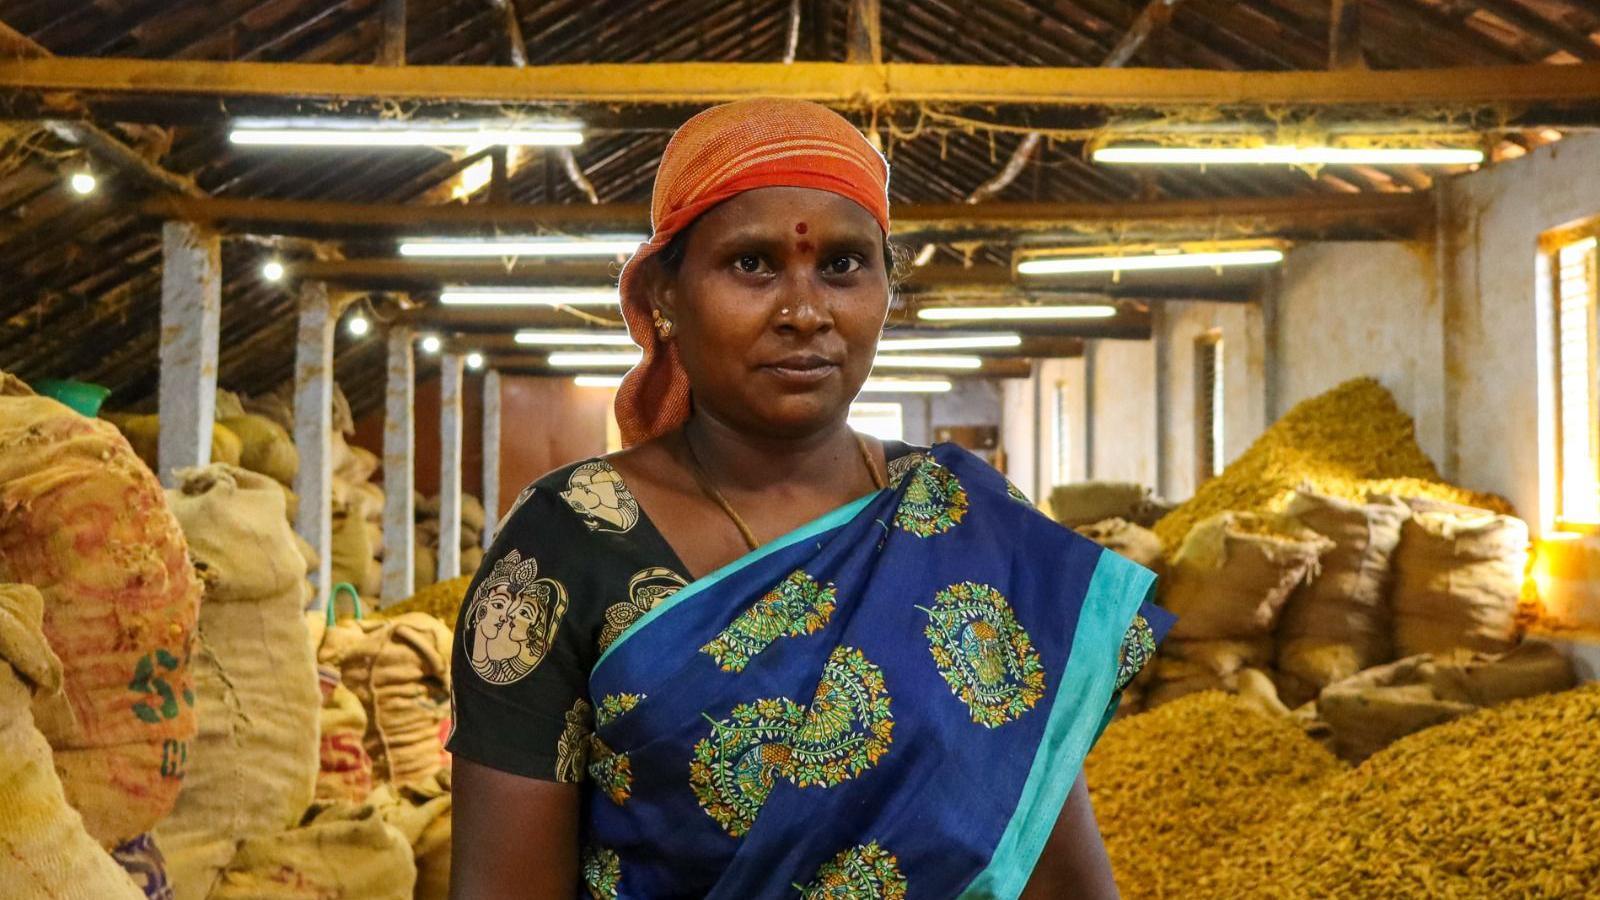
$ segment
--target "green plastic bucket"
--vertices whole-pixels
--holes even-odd
[[[41,379],[30,385],[39,394],[56,400],[89,418],[97,416],[102,403],[111,392],[110,389],[96,384],[72,380],[50,379]]]

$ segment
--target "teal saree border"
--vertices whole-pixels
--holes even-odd
[[[881,491],[875,491],[836,509],[750,552],[680,589],[629,626],[606,650],[596,662],[590,673],[598,672],[601,665],[627,641],[642,631],[646,626],[678,605],[711,588],[731,575],[760,561],[770,555],[846,523],[880,495]]]
[[[1072,694],[1105,695],[1109,705],[1123,639],[1134,614],[1150,595],[1155,579],[1154,573],[1110,551],[1103,551],[1097,562],[1082,607],[1065,672],[1016,809],[989,862],[960,895],[963,900],[1012,900],[1024,890],[1087,754],[1104,725],[1106,707],[1091,703],[1078,704],[1074,715],[1064,700]]]

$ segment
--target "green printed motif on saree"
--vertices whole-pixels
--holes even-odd
[[[618,805],[624,804],[631,795],[633,779],[630,760],[627,753],[617,754],[598,737],[591,737],[587,773],[597,789]]]
[[[820,583],[798,569],[743,612],[725,629],[699,650],[715,659],[724,671],[741,672],[753,658],[781,637],[797,637],[816,632],[826,625],[836,607],[836,592],[833,585]]]
[[[1157,642],[1151,626],[1144,616],[1136,614],[1125,636],[1119,652],[1116,691],[1122,691],[1154,656],[1157,648]]]
[[[830,787],[851,779],[874,767],[889,752],[894,724],[882,671],[855,648],[837,647],[825,665],[811,706],[803,707],[785,698],[764,698],[735,706],[726,720],[712,720],[711,734],[695,744],[689,782],[701,807],[733,838],[746,834],[778,778],[802,787]]]
[[[948,468],[928,457],[907,474],[909,481],[894,518],[895,524],[904,531],[924,538],[944,534],[957,526],[967,514],[969,503],[967,494],[957,478]]]
[[[801,900],[903,900],[907,895],[907,882],[899,867],[896,857],[881,847],[875,841],[842,852],[819,868],[814,881],[801,889]]]
[[[925,631],[935,665],[955,696],[968,706],[973,722],[992,729],[1016,719],[1034,707],[1045,693],[1045,668],[1026,631],[1017,621],[1011,607],[999,591],[991,586],[963,581],[936,593],[933,609],[920,607],[931,619]]]
[[[615,900],[618,896],[621,881],[620,858],[616,852],[605,848],[591,847],[584,855],[582,862],[582,875],[586,889],[593,900]]]
[[[609,694],[601,698],[596,707],[595,718],[596,728],[604,727],[620,716],[630,711],[648,697],[644,694],[632,693]]]

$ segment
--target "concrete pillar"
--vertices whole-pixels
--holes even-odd
[[[300,500],[296,532],[313,547],[320,564],[311,576],[314,592],[309,608],[315,610],[324,608],[331,586],[332,391],[334,378],[333,346],[336,317],[325,283],[307,282],[300,287],[298,332],[295,365],[294,438],[301,462],[293,487]]]
[[[457,577],[460,573],[460,556],[461,480],[463,449],[463,391],[464,385],[463,356],[457,353],[445,353],[440,356],[440,511],[437,579],[441,581]]]
[[[501,395],[501,377],[499,372],[491,369],[485,374],[483,388],[482,459],[482,502],[486,512],[486,523],[482,532],[481,545],[486,551],[492,545],[499,519],[500,493],[500,455],[502,418]]]
[[[209,464],[214,419],[221,296],[220,238],[189,223],[169,222],[163,226],[162,298],[160,311],[158,476],[165,486],[173,487],[175,469]]]
[[[392,604],[415,593],[414,561],[415,502],[414,497],[415,461],[415,365],[413,335],[410,329],[397,327],[389,331],[387,341],[387,369],[383,455],[385,502],[383,517],[385,543],[382,576],[382,596]]]
[[[1171,443],[1172,421],[1171,371],[1172,337],[1167,308],[1163,303],[1154,303],[1151,309],[1152,340],[1154,345],[1155,393],[1153,400],[1155,408],[1155,493],[1162,498],[1168,497],[1175,479],[1169,468],[1180,463],[1172,452]],[[1223,414],[1219,408],[1217,415]]]

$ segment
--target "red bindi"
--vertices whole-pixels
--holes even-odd
[[[808,230],[807,223],[801,222],[795,225],[795,232],[802,235],[806,234]]]
[[[799,252],[808,253],[813,250],[813,246],[811,242],[804,240],[800,240],[797,245]]]

